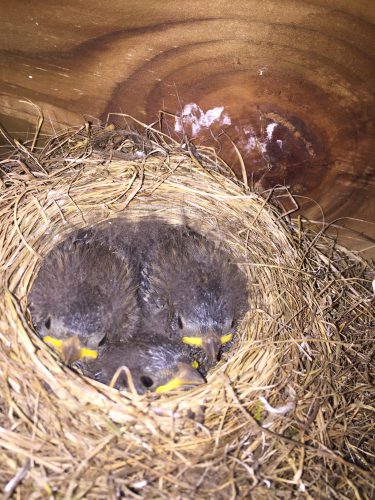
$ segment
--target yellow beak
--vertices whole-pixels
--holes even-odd
[[[179,363],[177,371],[174,377],[169,381],[167,383],[156,388],[157,393],[169,392],[180,387],[186,387],[200,385],[205,382],[203,378],[195,368],[190,365],[186,363]]]
[[[98,352],[84,347],[83,348],[80,341],[77,336],[73,336],[63,340],[48,336],[43,337],[43,341],[54,346],[61,355],[64,362],[68,364],[87,357],[95,359],[98,357]]]
[[[233,339],[233,334],[231,333],[221,336],[220,339],[212,332],[210,332],[202,337],[197,336],[195,337],[182,337],[182,340],[185,344],[197,347],[201,347],[207,354],[211,362],[216,362],[220,350],[220,346],[225,344],[229,342]]]
[[[223,345],[229,342],[233,339],[233,333],[229,333],[229,334],[221,336],[221,344]]]
[[[186,337],[182,337],[182,341],[186,344],[193,346],[201,347],[203,342],[202,339],[202,337],[188,337],[184,336]]]

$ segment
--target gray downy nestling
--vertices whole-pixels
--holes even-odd
[[[142,282],[141,291],[144,315],[151,327],[157,325],[169,333],[172,338],[177,338],[186,344],[205,353],[205,358],[199,357],[201,364],[207,369],[217,362],[221,347],[231,342],[239,321],[246,311],[248,305],[246,280],[244,274],[234,262],[230,255],[207,238],[186,226],[174,226],[160,222],[152,226],[157,234],[152,243],[142,274]]]
[[[104,246],[77,241],[76,234],[73,234],[50,251],[43,261],[29,294],[28,303],[34,325],[40,336],[60,350],[65,362],[71,363],[82,357],[96,357],[99,343],[122,331],[122,341],[130,338],[138,327],[140,316],[139,306],[136,292],[137,282],[132,269],[126,259],[112,252]]]
[[[127,367],[130,372],[135,389],[140,395],[150,390],[159,393],[168,392],[181,387],[187,388],[204,383],[204,379],[197,370],[198,363],[193,359],[189,350],[182,344],[172,341],[164,336],[160,336],[148,334],[141,338],[126,342],[108,342],[99,347],[99,358],[86,364],[82,359],[79,364],[84,374],[102,383],[110,385],[112,380],[114,387],[120,390],[129,389],[130,385],[127,373],[122,367]]]

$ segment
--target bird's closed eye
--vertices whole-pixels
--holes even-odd
[[[140,380],[142,384],[145,388],[151,388],[153,386],[154,382],[152,378],[147,376],[142,376],[141,375]]]
[[[103,346],[105,344],[107,339],[107,335],[104,335],[100,341],[99,342],[98,346]]]
[[[48,330],[50,329],[51,325],[51,317],[47,317],[47,318],[44,323],[45,328]]]
[[[180,316],[178,316],[177,321],[178,325],[180,329],[183,329],[183,324],[182,320]]]

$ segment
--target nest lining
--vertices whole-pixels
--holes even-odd
[[[4,287],[0,308],[0,347],[2,391],[0,445],[0,468],[6,495],[15,490],[22,496],[58,493],[67,498],[115,498],[119,495],[154,498],[229,497],[279,498],[302,494],[312,498],[338,496],[371,497],[371,358],[374,328],[373,295],[370,287],[373,269],[358,257],[335,246],[333,241],[295,225],[264,199],[239,182],[212,150],[184,148],[149,127],[144,134],[88,127],[61,133],[38,152],[17,148],[12,157],[3,163],[0,237]],[[164,396],[125,394],[103,386],[62,365],[59,359],[32,331],[26,309],[26,297],[41,258],[71,230],[124,214],[133,220],[155,214],[173,223],[184,222],[225,244],[248,275],[250,308],[241,324],[236,345],[209,374],[208,383],[193,390]]]

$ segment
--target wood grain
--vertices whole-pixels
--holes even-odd
[[[192,130],[188,115],[179,123],[195,142],[214,145],[240,174],[240,166],[229,137],[237,144],[244,158],[250,181],[261,191],[277,184],[288,185],[308,217],[321,221],[321,208],[327,220],[350,217],[367,221],[343,219],[342,224],[354,229],[346,243],[356,249],[370,248],[366,253],[375,255],[375,169],[373,139],[374,133],[374,33],[375,5],[372,0],[357,2],[349,0],[284,1],[262,0],[201,2],[196,0],[169,2],[129,0],[48,2],[36,1],[4,0],[2,7],[0,109],[0,120],[9,132],[21,138],[31,134],[38,114],[29,100],[44,111],[46,132],[97,117],[104,120],[110,112],[125,112],[148,123],[156,119],[160,109],[181,117],[187,104],[196,103],[195,117],[200,120],[200,129]],[[182,139],[174,118],[170,116],[164,123],[171,133]],[[206,112],[224,106],[219,117],[210,124]]]

